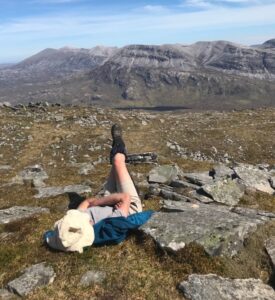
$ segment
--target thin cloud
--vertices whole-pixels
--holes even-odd
[[[275,4],[236,7],[224,6],[211,6],[206,9],[188,10],[181,8],[176,9],[171,4],[168,8],[160,6],[159,9],[150,7],[145,11],[141,9],[118,13],[107,13],[103,11],[95,11],[80,9],[72,11],[64,10],[39,16],[14,18],[12,21],[0,22],[0,43],[2,47],[2,53],[8,53],[18,51],[18,53],[33,53],[34,49],[50,47],[61,47],[66,44],[75,44],[76,46],[87,47],[98,44],[115,45],[119,46],[132,43],[183,43],[190,41],[221,39],[229,39],[236,42],[256,44],[265,41],[256,37],[252,39],[252,34],[265,37],[273,34],[275,26],[274,12],[275,8]],[[250,28],[257,28],[256,32]],[[208,3],[211,1],[203,1]]]
[[[45,4],[57,4],[72,3],[76,3],[84,1],[82,0],[31,0],[30,3]]]
[[[83,13],[50,15],[39,17],[32,17],[19,19],[13,22],[1,24],[0,29],[1,35],[6,34],[27,33],[29,34],[39,32],[42,34],[53,35],[71,34],[95,33],[130,32],[143,31],[146,35],[146,30],[151,29],[178,29],[201,28],[201,30],[206,30],[210,27],[216,26],[231,28],[242,26],[260,25],[275,24],[274,16],[275,4],[252,7],[246,7],[238,9],[234,9],[222,7],[216,7],[210,10],[198,11],[185,13],[184,11],[180,12],[171,11],[160,15],[151,13],[151,14],[134,13],[110,15],[92,15]]]
[[[162,13],[170,11],[168,9],[168,8],[162,5],[147,5],[143,7],[143,9],[145,12],[154,13]]]
[[[275,0],[186,0],[181,2],[180,6],[183,7],[205,8],[221,7],[225,6],[229,6],[234,7],[234,6],[239,7],[244,6],[267,5],[275,3]]]

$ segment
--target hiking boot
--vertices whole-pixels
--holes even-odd
[[[125,159],[127,159],[127,152],[124,141],[123,142],[122,135],[122,131],[121,127],[117,124],[114,124],[111,129],[111,134],[113,139],[112,148],[110,152],[110,164],[112,164],[114,156],[118,153],[121,153],[125,155]]]
[[[122,138],[122,131],[121,127],[117,124],[114,124],[111,129],[111,133],[113,141],[117,138],[120,137]]]

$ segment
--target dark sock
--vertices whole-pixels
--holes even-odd
[[[125,159],[127,159],[127,153],[126,149],[125,144],[122,138],[119,136],[120,137],[116,137],[113,141],[112,148],[110,152],[110,163],[112,164],[113,159],[114,157],[117,153],[121,153],[125,155]]]

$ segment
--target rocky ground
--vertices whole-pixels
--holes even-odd
[[[55,105],[40,104],[0,108],[0,188],[0,296],[4,299],[15,298],[19,295],[28,299],[164,299],[274,299],[275,231],[275,109],[265,109],[225,112],[200,112],[184,111],[162,112],[76,107],[62,107]],[[149,222],[118,246],[92,247],[82,254],[53,252],[43,244],[42,236],[67,209],[86,196],[95,195],[100,192],[109,168],[108,158],[110,149],[110,128],[115,121],[123,126],[125,139],[129,153],[145,154],[132,157],[128,167],[139,188],[144,208],[157,210]]]

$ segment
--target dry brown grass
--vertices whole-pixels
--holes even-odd
[[[30,183],[2,187],[0,195],[0,208],[16,205],[42,206],[50,208],[51,212],[7,225],[0,225],[0,232],[10,232],[14,235],[0,243],[0,287],[4,287],[9,280],[13,279],[26,267],[44,260],[53,266],[57,274],[56,280],[49,286],[36,290],[26,299],[114,299],[183,299],[176,286],[191,273],[213,273],[234,278],[256,277],[267,282],[271,274],[271,266],[263,245],[265,239],[274,234],[275,222],[264,225],[246,241],[245,248],[233,259],[208,257],[201,248],[193,243],[175,255],[162,252],[152,240],[138,232],[134,233],[120,245],[96,248],[92,247],[82,255],[75,253],[61,253],[49,250],[42,242],[42,236],[45,231],[52,227],[53,223],[63,215],[68,205],[67,195],[38,200],[34,198],[36,192]],[[160,163],[175,163],[186,172],[209,170],[214,164],[206,161],[200,162],[181,158],[167,148],[166,141],[172,140],[189,149],[210,155],[213,144],[222,156],[226,152],[236,160],[254,163],[275,163],[275,141],[271,134],[275,128],[275,109],[226,113],[208,113],[164,114],[158,115],[152,120],[148,118],[146,126],[141,125],[140,117],[143,113],[124,112],[126,119],[120,119],[120,112],[109,110],[106,115],[97,113],[94,108],[48,108],[52,114],[63,114],[65,119],[62,124],[46,119],[46,113],[34,111],[32,116],[27,116],[25,112],[14,113],[6,109],[1,109],[0,127],[4,128],[5,124],[19,125],[11,132],[1,131],[11,138],[22,136],[26,138],[16,142],[18,147],[12,149],[6,146],[1,148],[2,163],[11,165],[14,169],[1,174],[1,185],[7,182],[26,166],[38,163],[42,165],[49,175],[49,179],[45,181],[48,186],[59,186],[82,183],[89,179],[93,195],[101,188],[109,169],[108,161],[101,163],[88,175],[79,175],[76,169],[67,164],[70,158],[68,148],[73,144],[82,146],[75,153],[76,162],[96,161],[99,156],[108,157],[108,148],[93,152],[88,150],[91,144],[103,145],[109,143],[109,130],[112,122],[121,122],[126,130],[125,139],[130,153],[149,151],[158,151]],[[244,195],[242,205],[274,212],[275,197],[258,193]],[[85,288],[79,287],[79,280],[84,272],[93,268],[106,271],[108,275],[102,285],[95,285]],[[87,117],[92,114],[96,114],[99,121],[112,121],[107,126],[83,127],[74,123],[74,118]],[[129,171],[146,175],[153,165],[130,165]],[[144,201],[144,208],[159,210],[160,206],[158,196]],[[245,149],[240,155],[238,151],[240,145]],[[227,139],[232,139],[234,144],[228,144]],[[27,140],[28,135],[32,136],[33,140]],[[161,118],[166,121],[160,123]]]

